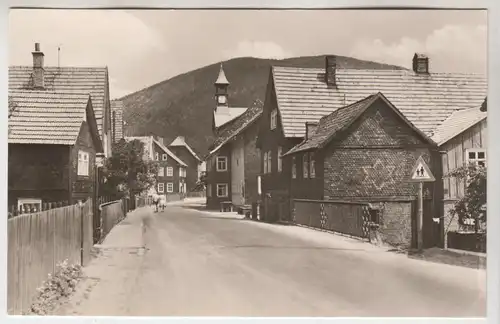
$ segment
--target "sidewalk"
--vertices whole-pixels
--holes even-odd
[[[96,255],[87,266],[83,268],[84,277],[77,286],[74,294],[54,311],[54,315],[82,315],[90,313],[102,315],[114,315],[123,313],[123,309],[113,309],[114,305],[126,304],[119,302],[111,302],[107,300],[112,292],[114,300],[125,300],[130,293],[130,285],[124,284],[137,276],[141,262],[137,262],[144,254],[143,225],[150,213],[149,207],[141,207],[129,213],[120,223],[113,228],[100,245],[94,245]],[[88,298],[92,291],[92,299]]]

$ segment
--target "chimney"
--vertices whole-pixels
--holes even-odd
[[[487,112],[487,98],[485,98],[485,99],[481,105],[480,110],[480,111],[485,112]]]
[[[336,56],[331,55],[327,55],[325,58],[325,81],[328,87],[329,86],[336,86],[336,71],[337,67],[336,60]]]
[[[112,142],[115,143],[116,143],[116,111],[113,111],[112,114]]]
[[[413,71],[418,74],[428,74],[429,72],[429,59],[426,55],[418,53],[415,53],[413,59]]]
[[[43,89],[44,87],[44,53],[40,51],[40,45],[39,43],[35,43],[35,50],[32,54],[33,58],[33,87],[36,89]]]
[[[317,128],[318,124],[317,122],[306,122],[306,140],[310,139],[311,137],[315,132]]]

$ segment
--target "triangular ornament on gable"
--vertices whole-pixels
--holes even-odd
[[[412,169],[410,180],[412,181],[421,182],[431,182],[435,181],[435,178],[427,164],[422,157],[421,155],[417,160],[413,168]]]

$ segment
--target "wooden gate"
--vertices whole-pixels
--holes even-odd
[[[430,248],[434,247],[439,246],[441,241],[440,228],[440,224],[433,221],[434,214],[434,205],[432,199],[424,199],[423,204],[423,215],[422,234],[423,248]],[[418,215],[418,203],[416,200],[412,202],[412,248],[417,248],[417,222],[416,222]]]

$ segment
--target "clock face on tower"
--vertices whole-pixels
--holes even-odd
[[[221,104],[225,104],[226,102],[226,97],[224,96],[218,96],[218,103]]]

